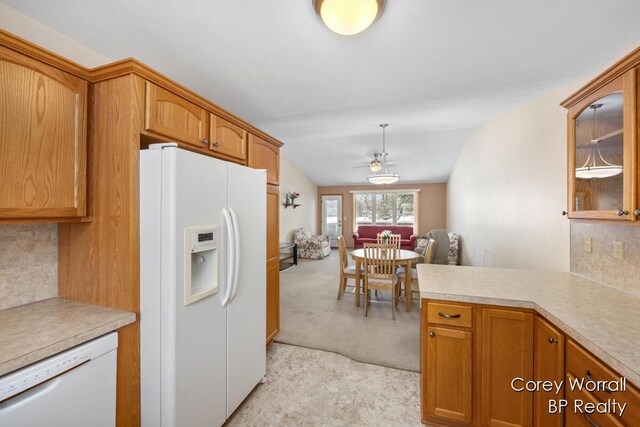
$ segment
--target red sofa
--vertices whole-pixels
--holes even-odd
[[[357,232],[353,233],[354,247],[356,249],[362,248],[364,243],[376,243],[378,234],[385,230],[390,230],[392,234],[401,234],[401,249],[414,250],[417,236],[413,235],[413,227],[401,226],[364,225],[359,225]]]

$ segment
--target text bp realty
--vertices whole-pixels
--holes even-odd
[[[621,376],[619,380],[613,381],[600,381],[584,378],[574,378],[569,376],[567,382],[568,387],[573,391],[605,392],[609,393],[618,392],[625,392],[627,388],[626,378]],[[518,377],[512,380],[511,387],[515,392],[552,392],[559,396],[566,381],[534,380],[527,381],[522,378]],[[628,403],[621,404],[617,402],[615,397],[604,402],[597,403],[585,402],[580,399],[574,399],[572,407],[573,411],[577,413],[610,413],[622,416]],[[549,399],[549,413],[562,413],[564,409],[568,407],[569,403],[566,399]]]

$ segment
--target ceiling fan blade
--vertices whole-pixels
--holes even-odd
[[[368,163],[366,164],[365,164],[357,166],[353,166],[352,168],[370,168],[370,164]]]

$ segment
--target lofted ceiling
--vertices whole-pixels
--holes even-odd
[[[1,0],[8,5],[113,60],[132,56],[269,132],[285,143],[284,154],[319,185],[365,183],[367,170],[352,168],[381,148],[380,122],[390,123],[387,134],[389,161],[400,162],[394,168],[405,182],[446,182],[469,128],[561,84],[590,77],[638,45],[640,38],[640,0],[388,0],[383,15],[370,29],[351,37],[340,36],[327,30],[314,13],[311,0],[81,0]]]

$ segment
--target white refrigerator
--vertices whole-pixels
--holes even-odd
[[[140,240],[141,270],[140,303],[141,338],[141,420],[143,426],[180,427],[221,426],[266,374],[266,173],[181,149],[175,143],[154,144],[140,152]]]

